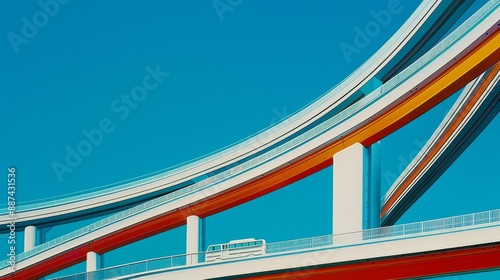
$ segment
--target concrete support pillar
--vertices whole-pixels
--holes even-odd
[[[339,234],[359,231],[369,228],[378,227],[380,223],[379,215],[380,211],[380,150],[377,144],[368,149],[358,142],[334,155],[333,164],[334,179],[333,194],[333,234]]]
[[[38,229],[34,226],[27,226],[24,231],[24,250],[25,252],[29,250],[30,250],[38,245],[37,242]]]
[[[100,255],[96,253],[91,251],[92,252],[88,252],[86,256],[86,272],[90,272],[95,271],[101,268]]]
[[[194,215],[192,215],[187,218],[187,222],[186,253],[189,254],[195,254],[203,250],[202,248],[203,244],[202,239],[203,241],[203,230],[202,219]],[[189,265],[198,263],[199,257],[198,255],[188,255],[186,262]]]
[[[39,241],[37,241],[37,244],[42,244],[46,242],[47,242],[46,237],[48,233],[52,228],[53,227],[45,227],[40,229],[39,228],[38,235]]]
[[[369,219],[365,228],[376,228],[380,227],[380,219],[381,185],[381,150],[380,143],[378,142],[372,145],[369,149],[370,163],[369,170],[369,174],[370,182],[366,191],[365,200],[367,203],[365,209],[369,210],[368,211],[367,215]]]
[[[364,167],[366,163],[366,156],[367,152],[365,147],[357,143],[334,155],[333,164],[333,168],[334,176],[333,180],[334,184],[333,191],[333,234],[339,234],[363,230],[363,186],[366,181],[366,174],[364,174]]]

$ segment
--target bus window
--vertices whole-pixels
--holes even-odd
[[[266,254],[265,240],[256,240],[252,238],[244,240],[240,240],[230,241],[229,243],[217,245],[212,245],[208,246],[206,255],[205,256],[205,261],[209,262],[216,261],[222,261],[235,258],[253,257]]]

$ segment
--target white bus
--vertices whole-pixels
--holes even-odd
[[[253,238],[248,239],[234,240],[224,244],[210,245],[207,249],[205,257],[205,261],[208,262],[220,260],[224,260],[247,257],[252,256],[257,256],[262,255],[266,253],[266,244],[265,240],[261,239],[257,240]]]

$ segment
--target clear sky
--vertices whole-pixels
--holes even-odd
[[[242,139],[293,113],[324,93],[354,70],[388,40],[416,8],[420,1],[274,1],[217,0],[203,1],[71,1],[26,1],[6,0],[0,2],[0,75],[0,118],[3,127],[0,147],[1,169],[16,166],[18,182],[16,197],[19,203],[86,190],[163,169],[206,154]],[[332,232],[332,167],[269,195],[206,219],[206,245],[247,237],[263,238],[270,242],[328,234]],[[400,223],[445,217],[500,208],[497,174],[499,152],[492,146],[500,141],[500,120],[497,116],[482,134],[419,201],[402,217]],[[456,99],[456,94],[425,115],[382,141],[382,188],[385,193],[393,179],[411,159],[419,145],[428,138]],[[181,227],[104,255],[105,266],[185,252],[185,227]],[[355,28],[363,28],[374,19],[371,11],[385,10],[390,2],[397,3],[398,10],[359,53],[347,57],[340,48],[341,43],[353,44]],[[98,128],[106,131],[100,141],[72,167],[60,170],[70,150],[75,150],[87,132]],[[138,102],[125,97],[151,72],[157,73],[149,89]],[[51,229],[46,238],[52,239],[88,223],[84,221]],[[466,275],[456,279],[488,279],[491,275]],[[67,274],[85,270],[82,264],[58,274]],[[473,11],[487,1],[481,0],[472,5]],[[7,250],[5,235],[0,241]]]

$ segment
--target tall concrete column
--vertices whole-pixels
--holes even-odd
[[[381,152],[380,141],[372,145],[369,149],[370,162],[369,171],[369,177],[370,181],[365,195],[367,203],[365,209],[368,209],[367,215],[369,219],[365,228],[376,228],[380,227],[380,217],[381,187]]]
[[[30,250],[38,245],[37,242],[38,229],[34,226],[27,226],[24,231],[24,250],[25,252],[29,250]]]
[[[86,256],[86,272],[90,272],[95,271],[101,268],[100,265],[101,265],[100,260],[100,255],[96,253],[91,251],[92,252],[88,252]]]
[[[380,200],[380,181],[380,150],[377,144],[368,149],[358,142],[334,155],[333,164],[334,179],[333,194],[333,233],[338,234],[361,231],[361,230],[379,226]]]
[[[202,228],[202,220],[198,216],[192,215],[187,218],[187,222],[186,253],[189,254],[194,254],[203,251],[202,246],[203,235]],[[199,255],[188,255],[186,262],[188,264],[194,264],[198,263]]]
[[[366,164],[367,154],[366,148],[360,144],[356,143],[334,155],[333,164],[333,170],[334,174],[333,183],[333,233],[338,234],[359,231],[363,230],[363,186],[366,181],[366,175],[363,170]]]

